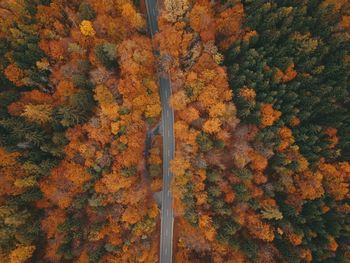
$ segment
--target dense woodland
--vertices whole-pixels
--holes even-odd
[[[149,35],[144,2],[127,0],[0,0],[0,263],[51,262],[100,263],[109,262],[159,262],[160,210],[153,196],[162,187],[162,138],[159,132],[161,109],[158,81],[161,72],[166,72],[171,79],[172,95],[170,102],[175,112],[175,130],[176,152],[171,168],[173,174],[172,191],[175,212],[174,263],[312,262],[343,263],[350,262],[350,143],[350,2],[346,0],[166,0],[160,1],[159,31],[153,41]]]
[[[146,33],[146,21],[131,1],[1,1],[1,92],[0,141],[1,171],[0,254],[1,262],[77,262],[157,262],[157,232],[158,208],[148,192],[143,179],[145,164],[143,156],[146,130],[158,121],[160,113],[160,105],[155,70],[155,61],[150,40]]]

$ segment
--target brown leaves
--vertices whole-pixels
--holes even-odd
[[[41,39],[41,40],[39,43],[39,47],[49,56],[56,60],[62,60],[65,58],[66,50],[67,49],[66,45],[63,41],[55,40],[47,40]]]

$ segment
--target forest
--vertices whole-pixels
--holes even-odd
[[[0,0],[0,263],[172,263],[161,261],[163,206],[158,197],[165,191],[165,174],[171,171],[171,208],[174,212],[172,244],[172,261],[176,263],[301,263],[308,262],[347,263],[350,259],[350,0],[216,0]],[[163,162],[167,141],[163,139],[165,115],[161,112],[168,103],[175,114],[173,122],[175,148],[169,169]],[[165,103],[162,98],[162,78],[168,78],[171,84],[171,97]],[[156,8],[157,33],[151,30],[150,8]]]

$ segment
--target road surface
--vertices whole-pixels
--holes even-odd
[[[172,203],[172,197],[170,191],[170,187],[172,175],[170,171],[170,162],[174,157],[175,148],[174,127],[174,113],[168,102],[171,94],[171,85],[168,75],[159,79],[162,110],[161,128],[163,139],[163,183],[161,199],[161,225],[160,248],[160,263],[172,263],[173,233],[173,229],[174,221]],[[151,36],[153,37],[158,30],[157,18],[158,14],[158,9],[157,0],[146,0],[146,4]]]

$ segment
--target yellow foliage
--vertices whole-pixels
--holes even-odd
[[[48,69],[50,65],[47,59],[45,58],[41,59],[41,60],[36,62],[36,65],[38,69],[42,70],[46,70]]]
[[[91,21],[87,20],[83,20],[80,25],[80,29],[81,33],[85,36],[94,36],[96,33],[94,29]]]
[[[98,85],[95,89],[95,93],[94,97],[101,105],[114,103],[115,101],[113,95],[109,89],[106,86],[102,85]]]
[[[175,22],[179,19],[186,13],[189,7],[189,4],[187,0],[165,0],[164,3],[165,8],[166,12],[165,17],[169,22]]]
[[[27,177],[22,179],[17,179],[14,183],[15,186],[19,188],[24,188],[31,187],[35,185],[36,185],[37,182],[35,177],[33,176],[29,176],[31,177]]]
[[[152,207],[148,210],[148,216],[151,218],[156,218],[159,213],[158,207],[156,203],[153,203]]]
[[[10,263],[22,263],[29,259],[32,255],[36,248],[35,246],[18,246],[17,248],[12,251],[11,252],[9,257]]]
[[[131,3],[127,3],[123,5],[121,9],[122,9],[122,16],[129,21],[132,26],[138,29],[142,28],[144,25],[145,24],[143,19],[141,15],[140,14],[136,12],[135,8],[133,7]]]
[[[209,113],[210,117],[220,117],[224,115],[225,113],[225,104],[221,102],[218,103],[210,107]]]
[[[221,122],[218,118],[213,118],[206,121],[203,126],[203,131],[210,134],[216,133],[220,131],[220,127],[222,123]]]
[[[111,123],[111,131],[113,134],[117,134],[119,132],[120,126],[120,122],[115,122]]]
[[[183,90],[180,91],[172,95],[170,99],[170,104],[174,109],[175,110],[181,110],[185,109],[187,104],[189,101],[189,100],[186,94]]]
[[[171,161],[171,170],[174,175],[180,177],[184,175],[187,169],[189,169],[191,166],[190,162],[182,157],[178,156]]]
[[[36,122],[42,124],[49,122],[51,119],[52,109],[52,105],[44,104],[35,105],[31,104],[25,105],[24,112],[20,115],[30,120],[31,121]]]
[[[146,106],[146,108],[145,117],[149,118],[153,118],[159,116],[161,112],[161,105],[158,103],[154,104],[151,104]]]

